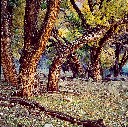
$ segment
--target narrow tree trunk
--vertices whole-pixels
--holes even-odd
[[[120,63],[119,64],[119,73],[120,73],[122,68],[126,63],[128,60],[128,51],[127,50],[125,51]]]
[[[9,8],[8,3],[8,1],[6,0],[2,0],[1,3],[2,7],[1,18],[2,21],[1,26],[1,59],[2,67],[4,75],[5,81],[15,86],[17,85],[17,75],[15,65],[14,66],[13,56],[11,52],[11,34],[10,30],[11,32],[10,26],[11,24],[10,23],[12,19],[11,20],[12,16],[11,17],[12,13],[12,8]]]
[[[120,45],[118,44],[116,44],[115,56],[116,60],[115,58],[114,72],[114,77],[117,77],[119,74],[119,57],[120,49]]]
[[[53,62],[49,71],[48,79],[47,90],[49,92],[58,92],[59,90],[58,86],[58,82],[60,77],[60,74],[61,66],[63,62],[61,58],[62,57],[57,57],[59,58],[56,58]]]
[[[93,73],[93,77],[94,81],[96,81],[97,82],[102,80],[101,71],[101,66],[99,60],[97,59],[93,64],[92,62]]]
[[[92,70],[91,74],[92,72],[92,76],[94,80],[95,81],[101,81],[102,80],[101,71],[100,58],[101,57],[96,55],[99,55],[97,53],[97,49],[95,46],[91,48],[91,55],[90,53],[91,57],[91,70],[92,68],[91,72]]]
[[[74,54],[70,54],[67,58],[67,60],[68,58],[67,63],[69,63],[69,65],[73,74],[73,78],[76,78],[80,73],[81,75],[83,70],[81,64],[78,58],[76,53],[72,53]]]

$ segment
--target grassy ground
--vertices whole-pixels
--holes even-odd
[[[128,92],[128,82],[124,81],[112,81],[99,83],[95,83],[90,81],[87,82],[80,79],[75,79],[71,80],[66,80],[65,81],[61,80],[59,83],[60,89],[60,93],[56,94],[56,93],[52,94],[44,93],[40,96],[34,97],[29,99],[35,100],[40,103],[45,107],[52,110],[63,112],[77,118],[84,119],[84,120],[91,119],[103,119],[106,126],[111,127],[126,127],[126,125],[128,125]],[[51,123],[55,127],[77,127],[77,125],[73,125],[68,122],[63,121],[55,118],[51,118],[50,116],[46,115],[42,112],[40,112],[37,110],[30,109],[29,107],[22,106],[18,104],[14,105],[16,106],[12,106],[12,108],[3,106],[0,107],[0,126],[5,127],[16,127],[16,126],[21,124],[25,127],[42,127],[47,123]],[[0,95],[3,95],[10,96],[11,91],[15,89],[14,88],[5,83],[1,83],[0,90]],[[0,104],[5,103],[7,104],[9,102],[2,102],[1,100]]]

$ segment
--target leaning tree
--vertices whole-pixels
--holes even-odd
[[[92,75],[94,80],[97,81],[101,80],[102,78],[101,73],[100,56],[102,49],[106,43],[108,39],[110,39],[116,31],[119,25],[127,22],[127,19],[123,17],[125,14],[125,13],[122,15],[116,15],[116,13],[114,13],[118,18],[118,20],[111,15],[111,12],[109,12],[105,12],[106,4],[108,4],[110,8],[111,8],[111,2],[114,4],[113,1],[103,1],[99,3],[93,3],[93,1],[91,1],[92,3],[91,5],[89,0],[87,5],[89,9],[89,13],[93,18],[95,17],[94,14],[98,17],[98,16],[99,15],[95,14],[95,4],[99,4],[98,7],[99,7],[98,10],[99,14],[101,10],[101,16],[99,16],[99,18],[96,22],[94,26],[92,26],[92,24],[87,21],[89,17],[88,14],[88,13],[83,14],[82,12],[76,4],[74,0],[70,0],[72,7],[74,8],[78,15],[81,20],[81,24],[84,29],[84,31],[83,36],[77,39],[76,40],[69,44],[69,48],[63,49],[62,47],[62,53],[55,57],[55,58],[52,63],[51,67],[49,71],[48,83],[47,87],[49,92],[58,91],[58,83],[60,74],[60,70],[63,62],[64,62],[68,55],[72,53],[85,44],[90,44],[90,42],[93,42],[94,44],[91,49],[91,61]],[[106,14],[110,16],[108,17],[106,17],[105,16]],[[120,4],[125,4],[121,1],[122,3]],[[106,20],[105,18],[106,18],[108,19]],[[116,9],[115,7],[114,9]]]

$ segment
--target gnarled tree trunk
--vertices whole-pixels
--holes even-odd
[[[115,23],[113,23],[102,38],[100,39],[98,43],[98,47],[95,47],[95,45],[92,49],[92,51],[91,56],[92,54],[91,61],[92,68],[93,72],[92,70],[93,79],[96,81],[98,81],[102,80],[101,70],[100,59],[100,55],[103,47],[106,42],[114,33],[116,29],[123,21]]]
[[[47,87],[48,87],[48,91],[52,92],[56,90],[58,91],[58,82],[59,78],[60,68],[61,67],[63,62],[64,62],[68,55],[72,53],[76,50],[81,47],[85,44],[90,42],[91,41],[95,41],[99,38],[100,38],[99,45],[99,47],[94,50],[93,55],[94,56],[92,60],[93,75],[93,79],[96,81],[98,81],[102,79],[101,74],[100,66],[101,68],[100,61],[100,54],[103,47],[106,41],[109,38],[113,35],[113,33],[116,29],[118,25],[118,23],[116,23],[112,25],[108,30],[104,29],[98,29],[97,31],[97,28],[93,30],[92,31],[90,34],[85,33],[83,36],[71,43],[69,43],[66,49],[63,49],[61,54],[59,54],[59,56],[54,59],[56,60],[54,60],[52,65],[49,71],[49,79]],[[122,23],[121,21],[119,24]],[[52,89],[53,88],[55,89]]]
[[[48,83],[47,88],[48,92],[58,92],[59,89],[58,84],[60,73],[61,67],[67,57],[72,53],[74,53],[74,51],[81,47],[85,44],[90,42],[91,41],[98,39],[102,34],[103,36],[104,31],[102,28],[100,31],[92,32],[92,34],[90,35],[84,35],[78,39],[67,45],[67,48],[63,49],[62,50],[61,54],[54,59],[50,69],[49,72],[48,79]]]
[[[36,24],[37,22],[37,18],[41,0],[37,2],[38,1],[32,0],[26,0],[25,17],[25,19],[24,24],[25,22],[24,31],[24,45],[23,52],[21,56],[20,63],[21,64],[20,69],[19,78],[20,88],[23,96],[28,96],[26,97],[32,96],[33,92],[34,75],[36,71],[37,65],[40,58],[40,57],[45,49],[47,42],[51,34],[51,32],[58,14],[59,8],[59,0],[52,0],[48,1],[47,5],[47,10],[46,15],[42,24],[41,28],[38,33]],[[33,39],[33,35],[35,36]]]
[[[69,69],[70,68],[73,74],[73,78],[77,77],[77,76],[83,72],[83,70],[80,62],[76,53],[73,53],[69,54],[66,61],[62,66],[62,69],[65,73],[65,69],[67,72]],[[68,48],[68,44],[71,43],[67,40],[65,39],[67,38],[63,38],[63,42],[64,40],[65,42],[63,45],[62,38],[60,39],[62,40],[59,39],[60,37],[58,37],[58,30],[54,28],[52,32],[53,36],[57,41],[56,43],[53,39],[51,39],[49,40],[53,43],[52,44],[55,48],[57,52],[56,51],[56,55],[58,55],[62,53],[62,49],[67,48]]]
[[[75,78],[80,74],[82,74],[83,70],[80,62],[78,58],[76,53],[74,53],[70,54],[67,58],[67,63],[69,64],[69,68],[70,67],[73,74],[73,78]]]
[[[11,25],[12,15],[12,7],[9,6],[8,1],[9,0],[2,0],[1,3],[1,21],[2,19],[1,26],[1,60],[3,72],[5,81],[14,86],[18,85],[17,84],[17,75],[14,63],[13,56],[11,50],[11,29],[12,23]]]

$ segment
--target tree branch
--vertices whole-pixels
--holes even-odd
[[[91,12],[95,11],[94,10],[93,8],[94,6],[93,1],[92,0],[88,0],[88,4]]]
[[[78,15],[82,22],[83,27],[88,28],[91,26],[89,24],[88,26],[86,19],[85,20],[84,16],[80,10],[77,5],[76,5],[74,0],[70,0],[71,3],[73,7],[76,11],[78,14]]]
[[[75,118],[71,116],[61,112],[57,111],[49,110],[44,107],[35,101],[25,100],[27,99],[21,98],[12,97],[8,98],[4,97],[0,97],[0,101],[9,101],[11,103],[17,103],[24,106],[29,106],[29,107],[34,109],[36,108],[41,111],[44,112],[44,113],[49,115],[55,118],[57,118],[61,120],[67,121],[73,124],[82,125],[85,127],[106,127],[104,124],[102,119],[96,120],[81,120],[77,118]]]
[[[125,51],[120,63],[119,64],[119,72],[128,60],[128,51],[127,50]]]
[[[103,45],[105,44],[108,39],[112,37],[112,36],[115,32],[115,30],[116,30],[118,26],[124,22],[125,22],[123,19],[122,21],[114,23],[113,23],[105,34],[100,40],[98,44],[99,44],[99,48],[98,46],[97,51],[96,57],[98,57],[98,55],[100,55]]]
[[[99,9],[101,9],[103,5],[103,1],[105,0],[101,0],[100,2]]]

